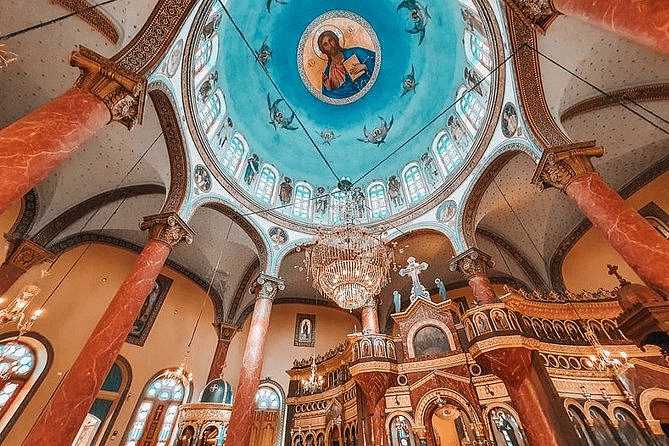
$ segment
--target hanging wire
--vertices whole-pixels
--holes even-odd
[[[0,36],[0,41],[9,39],[18,35],[20,35],[36,29],[39,29],[48,26],[61,21],[70,17],[93,10],[105,5],[109,4],[114,3],[119,0],[108,0],[97,4],[79,9],[75,11],[70,13],[50,20],[46,22],[41,22],[23,29]]]
[[[50,293],[40,307],[40,310],[42,310],[62,284],[93,244],[94,243],[88,243],[73,263],[59,281],[54,289]],[[142,154],[116,186],[115,189],[118,189],[129,176],[132,172],[145,157],[154,146],[158,140],[163,134],[161,130],[161,132]],[[108,218],[106,220],[99,230],[102,231],[116,214],[124,203],[128,197],[125,195]],[[85,222],[79,232],[83,232],[86,227],[101,210],[103,208],[99,206]],[[62,251],[51,264],[47,270],[47,274],[64,253],[64,251]]]

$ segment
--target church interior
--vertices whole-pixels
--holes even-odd
[[[0,20],[0,231],[4,235],[0,281],[0,445],[42,446],[669,446],[669,5],[664,1],[492,0],[400,1],[246,0],[4,0]]]

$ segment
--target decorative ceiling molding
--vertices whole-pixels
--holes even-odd
[[[226,318],[226,323],[233,323],[235,315],[244,296],[249,288],[250,283],[253,279],[255,275],[254,274],[260,266],[260,261],[256,256],[246,268],[241,280],[240,281],[234,296],[230,303]]]
[[[488,239],[509,253],[531,281],[533,286],[543,292],[548,292],[549,288],[538,271],[527,258],[522,253],[517,247],[500,235],[484,228],[478,227],[475,232]]]
[[[80,18],[104,36],[114,44],[118,43],[119,38],[119,34],[113,22],[106,16],[96,6],[85,0],[51,0],[51,2],[59,5],[74,13]]]
[[[165,195],[165,189],[162,185],[146,184],[143,185],[128,186],[103,192],[82,202],[81,202],[65,211],[41,228],[31,239],[34,243],[45,247],[57,237],[60,233],[85,216],[113,202],[137,196],[158,194]]]
[[[21,204],[21,208],[17,219],[12,227],[5,235],[5,237],[10,243],[24,239],[32,227],[36,219],[38,202],[38,197],[35,189],[31,189],[22,197]]]
[[[111,59],[126,69],[134,73],[144,75],[151,71],[161,58],[169,46],[190,12],[198,0],[159,0],[156,6],[142,28],[131,41],[131,42]]]
[[[536,33],[532,27],[528,25],[508,7],[506,15],[510,34],[512,50],[515,54],[513,65],[518,85],[521,109],[534,136],[546,147],[561,146],[572,142],[558,126],[548,108],[545,97],[538,56],[536,51],[537,45]]]
[[[126,249],[135,253],[139,253],[144,249],[140,246],[122,239],[100,233],[90,232],[82,232],[68,237],[56,243],[50,248],[55,254],[59,255],[65,251],[82,244],[93,243],[106,244]],[[205,280],[195,273],[178,263],[169,259],[165,262],[165,266],[179,273],[192,281],[200,287],[204,293],[208,295],[214,306],[215,316],[214,325],[223,322],[224,313],[223,300],[218,290],[214,287],[209,288],[209,282]]]
[[[279,297],[274,299],[273,306],[285,304],[296,304],[309,305],[317,307],[323,307],[330,308],[349,314],[358,314],[356,313],[349,313],[349,311],[340,307],[333,302],[329,300],[299,297]],[[255,301],[245,307],[240,314],[235,323],[238,327],[242,327],[245,321],[253,312]]]
[[[552,286],[555,290],[562,293],[566,291],[564,280],[562,273],[562,265],[567,254],[592,226],[589,220],[585,218],[573,229],[572,229],[560,243],[551,257],[549,265],[549,275]],[[626,199],[658,177],[669,170],[669,155],[645,170],[620,189],[618,192],[623,199]]]
[[[580,101],[561,112],[560,119],[561,123],[581,115],[598,110],[625,104],[630,105],[634,102],[644,102],[669,100],[669,83],[657,83],[621,89],[610,92]]]
[[[560,13],[555,8],[551,0],[504,0],[511,10],[529,27],[534,26],[544,34],[550,25]]]
[[[179,212],[186,199],[189,179],[187,156],[184,141],[170,91],[163,82],[155,82],[149,85],[149,95],[153,103],[161,126],[167,149],[170,165],[170,185],[168,195],[161,212]]]

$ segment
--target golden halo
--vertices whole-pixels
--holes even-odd
[[[344,34],[339,27],[330,24],[326,24],[319,27],[314,34],[312,40],[312,45],[314,52],[320,59],[328,61],[327,55],[323,54],[318,45],[318,40],[321,34],[326,31],[332,31],[337,35],[339,39],[340,47],[345,48],[345,39]]]

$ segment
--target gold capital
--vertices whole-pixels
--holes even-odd
[[[268,299],[273,300],[276,295],[277,291],[286,289],[283,279],[271,276],[261,272],[256,279],[250,289],[251,293],[256,295],[256,299]]]
[[[541,190],[552,187],[563,190],[576,178],[581,175],[595,171],[591,161],[591,157],[601,157],[605,152],[604,147],[597,147],[594,141],[584,142],[548,148],[544,152],[532,179],[532,184],[537,184]]]
[[[23,271],[26,271],[33,267],[42,263],[48,262],[50,263],[54,261],[55,256],[52,252],[30,240],[24,239],[20,239],[16,244],[6,263],[16,267]]]
[[[149,238],[160,241],[172,247],[183,241],[189,244],[193,242],[194,231],[181,219],[177,213],[173,212],[158,214],[145,217],[139,226],[141,230],[149,230]]]
[[[453,272],[460,271],[465,277],[468,280],[476,276],[487,276],[487,268],[493,268],[495,263],[490,256],[477,248],[471,248],[450,260],[449,265],[449,269]]]
[[[136,123],[141,124],[142,120],[146,89],[146,80],[140,76],[124,69],[114,62],[81,45],[78,51],[71,52],[69,60],[71,65],[81,69],[81,74],[75,83],[76,87],[90,92],[100,98],[110,110],[112,120],[120,122],[130,130]]]

